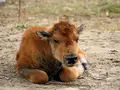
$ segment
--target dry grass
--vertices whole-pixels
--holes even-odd
[[[22,8],[26,8],[29,15],[30,14],[38,15],[42,14],[47,15],[47,14],[51,15],[51,14],[58,15],[62,15],[64,14],[73,16],[71,15],[79,15],[84,16],[99,15],[107,11],[111,13],[118,14],[120,14],[120,1],[118,0],[41,0],[43,1],[39,0],[32,0],[34,1],[29,0],[25,0],[23,1],[22,2]],[[4,4],[14,4],[18,5],[18,1],[12,0],[6,0],[8,1]]]
[[[21,21],[18,25],[17,18],[18,20],[18,1],[16,0],[7,0],[7,2],[2,4],[0,4],[0,8],[2,8],[0,11],[1,19],[1,23],[5,25],[6,25],[5,23],[14,19],[15,27],[20,28],[26,28],[23,26],[30,25],[48,25],[52,22],[56,21],[55,19],[60,16],[65,14],[66,15],[70,16],[76,23],[76,21],[80,21],[81,22],[84,17],[84,22],[89,20],[93,22],[95,24],[94,26],[98,28],[99,27],[103,29],[103,25],[102,28],[100,25],[106,23],[104,24],[108,24],[108,26],[104,25],[104,28],[111,29],[120,30],[119,22],[118,20],[120,17],[120,0],[21,0],[22,2],[21,14],[22,12],[21,19],[22,23]],[[114,18],[113,23],[116,22],[116,26],[112,26],[110,23],[113,18]],[[26,9],[26,14],[22,13],[24,12],[24,9]],[[94,20],[90,20],[90,19],[95,18]],[[17,26],[16,24],[17,21]],[[98,22],[96,23],[94,22]],[[90,23],[89,24],[90,26]]]
[[[35,0],[34,4],[32,3],[26,4],[28,8],[28,12],[31,14],[35,14],[40,15],[38,14],[43,14],[47,15],[47,14],[51,15],[55,14],[53,15],[62,15],[64,14],[74,16],[72,15],[88,16],[94,15],[98,15],[100,16],[101,14],[106,12],[107,10],[109,13],[120,14],[120,2],[119,0],[113,1],[115,0],[58,0],[60,1],[56,0],[45,0],[43,1]]]

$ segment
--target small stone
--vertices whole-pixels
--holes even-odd
[[[9,77],[5,77],[6,81],[7,80],[11,79]]]

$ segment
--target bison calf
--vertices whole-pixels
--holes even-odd
[[[60,20],[58,23],[54,24],[54,26],[53,27],[48,29],[48,28],[37,26],[33,26],[29,28],[24,32],[20,46],[19,50],[17,53],[16,57],[17,63],[16,65],[18,73],[27,79],[34,83],[45,83],[47,82],[56,75],[58,75],[61,81],[72,81],[78,78],[83,73],[86,68],[87,70],[87,62],[85,58],[85,54],[78,46],[79,35],[83,28],[82,27],[82,26],[77,30],[74,25],[69,23],[69,21],[64,20]]]

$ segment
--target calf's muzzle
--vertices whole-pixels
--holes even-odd
[[[65,55],[65,58],[68,62],[68,64],[75,64],[75,63],[77,59],[77,55],[75,54],[69,54]]]

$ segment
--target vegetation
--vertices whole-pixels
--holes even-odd
[[[69,15],[74,15],[72,14],[77,15],[86,16],[97,15],[101,15],[103,13],[110,12],[108,13],[115,14],[120,14],[120,1],[118,0],[88,0],[90,1],[86,0],[59,0],[59,2],[56,0],[44,0],[44,1],[33,4],[30,4],[28,7],[28,12],[32,14],[40,13],[45,14],[51,14],[60,15],[64,13],[68,14]],[[34,9],[34,13],[33,11]]]

